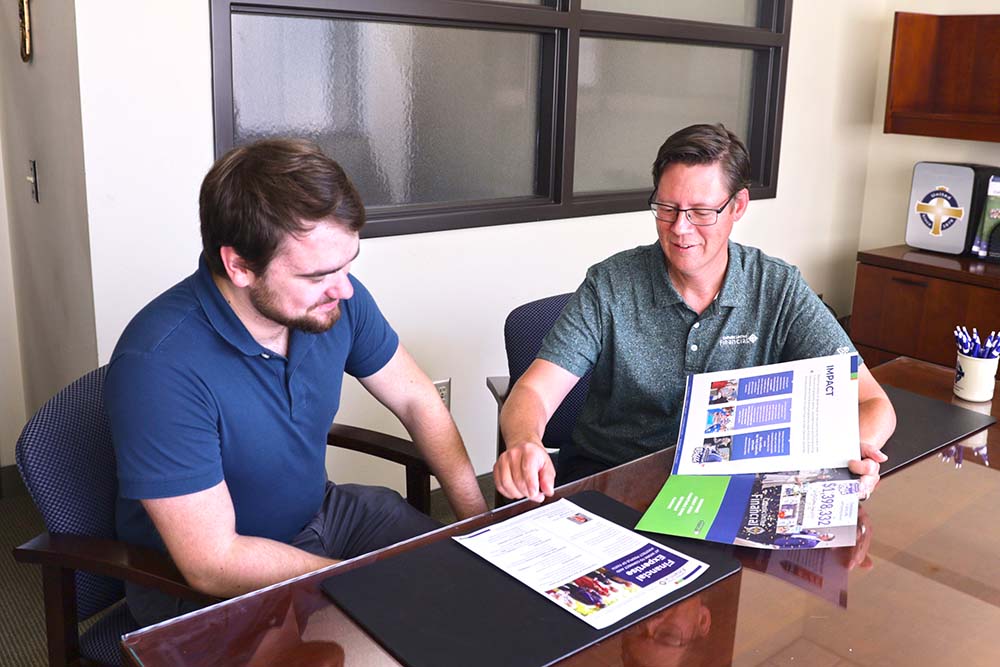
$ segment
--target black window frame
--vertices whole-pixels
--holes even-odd
[[[579,49],[581,36],[706,46],[745,48],[754,50],[748,137],[744,137],[751,156],[753,180],[749,191],[754,200],[776,197],[792,0],[760,0],[758,27],[751,27],[581,9],[582,0],[546,0],[543,6],[472,0],[211,0],[212,75],[215,152],[217,158],[234,147],[231,14],[244,13],[315,17],[531,32],[542,36],[535,189],[546,194],[507,199],[370,207],[363,237],[376,237],[646,210],[649,188],[580,194],[573,191]],[[666,137],[652,137],[651,152]]]

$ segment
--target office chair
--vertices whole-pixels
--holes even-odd
[[[498,416],[510,389],[535,359],[545,336],[550,330],[570,298],[571,292],[548,297],[521,305],[510,312],[505,322],[504,335],[509,375],[487,377],[487,385],[497,402]],[[588,392],[591,375],[589,370],[567,395],[548,423],[543,438],[543,444],[551,453],[555,464],[558,460],[558,451],[565,455],[572,451],[571,435],[577,418]],[[497,437],[497,458],[505,451],[506,447],[498,422]],[[507,503],[498,492],[495,496],[496,506]]]
[[[103,405],[103,389],[107,366],[102,366],[71,383],[46,403],[26,424],[16,446],[16,461],[24,482],[44,521],[46,531],[13,551],[16,561],[42,565],[49,665],[121,664],[120,635],[139,629],[124,603],[124,580],[160,590],[173,596],[208,604],[219,600],[190,588],[168,556],[158,551],[128,545],[116,540],[114,515],[117,492],[116,468],[109,422]],[[411,444],[401,438],[336,424],[328,435],[328,444],[388,458],[407,467],[407,501],[426,513],[429,509],[429,469]],[[106,611],[82,636],[77,624]]]

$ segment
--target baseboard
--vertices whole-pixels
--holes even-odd
[[[27,491],[16,465],[0,466],[0,498],[3,498],[28,495]]]

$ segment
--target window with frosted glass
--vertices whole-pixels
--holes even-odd
[[[210,0],[216,155],[261,137],[294,136],[312,139],[343,165],[360,189],[369,213],[364,236],[380,236],[645,210],[651,184],[649,169],[657,148],[672,131],[696,122],[722,122],[744,139],[751,153],[751,197],[775,197],[792,0],[363,0]]]
[[[578,83],[574,192],[589,192],[651,188],[650,168],[660,144],[674,131],[698,122],[721,122],[740,137],[748,136],[753,52],[749,50],[639,41],[590,38],[581,38]]]
[[[294,136],[313,140],[346,169],[369,207],[484,200],[535,195],[536,140],[538,129],[539,61],[540,37],[529,33],[335,19],[234,14],[232,20],[234,141],[238,145],[271,136]]]
[[[709,22],[750,26],[765,25],[769,18],[768,13],[761,11],[761,0],[699,0],[695,2],[688,0],[582,0],[583,9]]]

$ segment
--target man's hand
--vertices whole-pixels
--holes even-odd
[[[555,471],[551,459],[541,443],[541,437],[550,418],[566,396],[577,384],[579,377],[549,361],[537,358],[512,387],[499,416],[500,426],[507,448],[494,465],[494,479],[497,490],[506,497],[514,499],[526,497],[539,502],[552,495],[555,482]]]
[[[861,476],[859,481],[861,485],[860,496],[862,500],[867,499],[872,494],[880,479],[879,471],[881,462],[885,462],[888,458],[879,448],[872,444],[862,442],[861,447],[862,460],[851,460],[848,465],[850,471]]]
[[[863,365],[859,369],[859,433],[861,444],[861,460],[850,461],[848,467],[852,472],[861,476],[861,498],[866,499],[871,495],[879,481],[879,467],[889,458],[880,450],[895,428],[896,420],[893,407],[884,391],[868,370],[867,366]]]
[[[528,498],[536,502],[542,502],[544,498],[552,496],[554,488],[555,472],[551,458],[542,445],[536,442],[525,442],[509,448],[501,454],[494,466],[494,479],[497,491],[506,497],[511,499]]]

